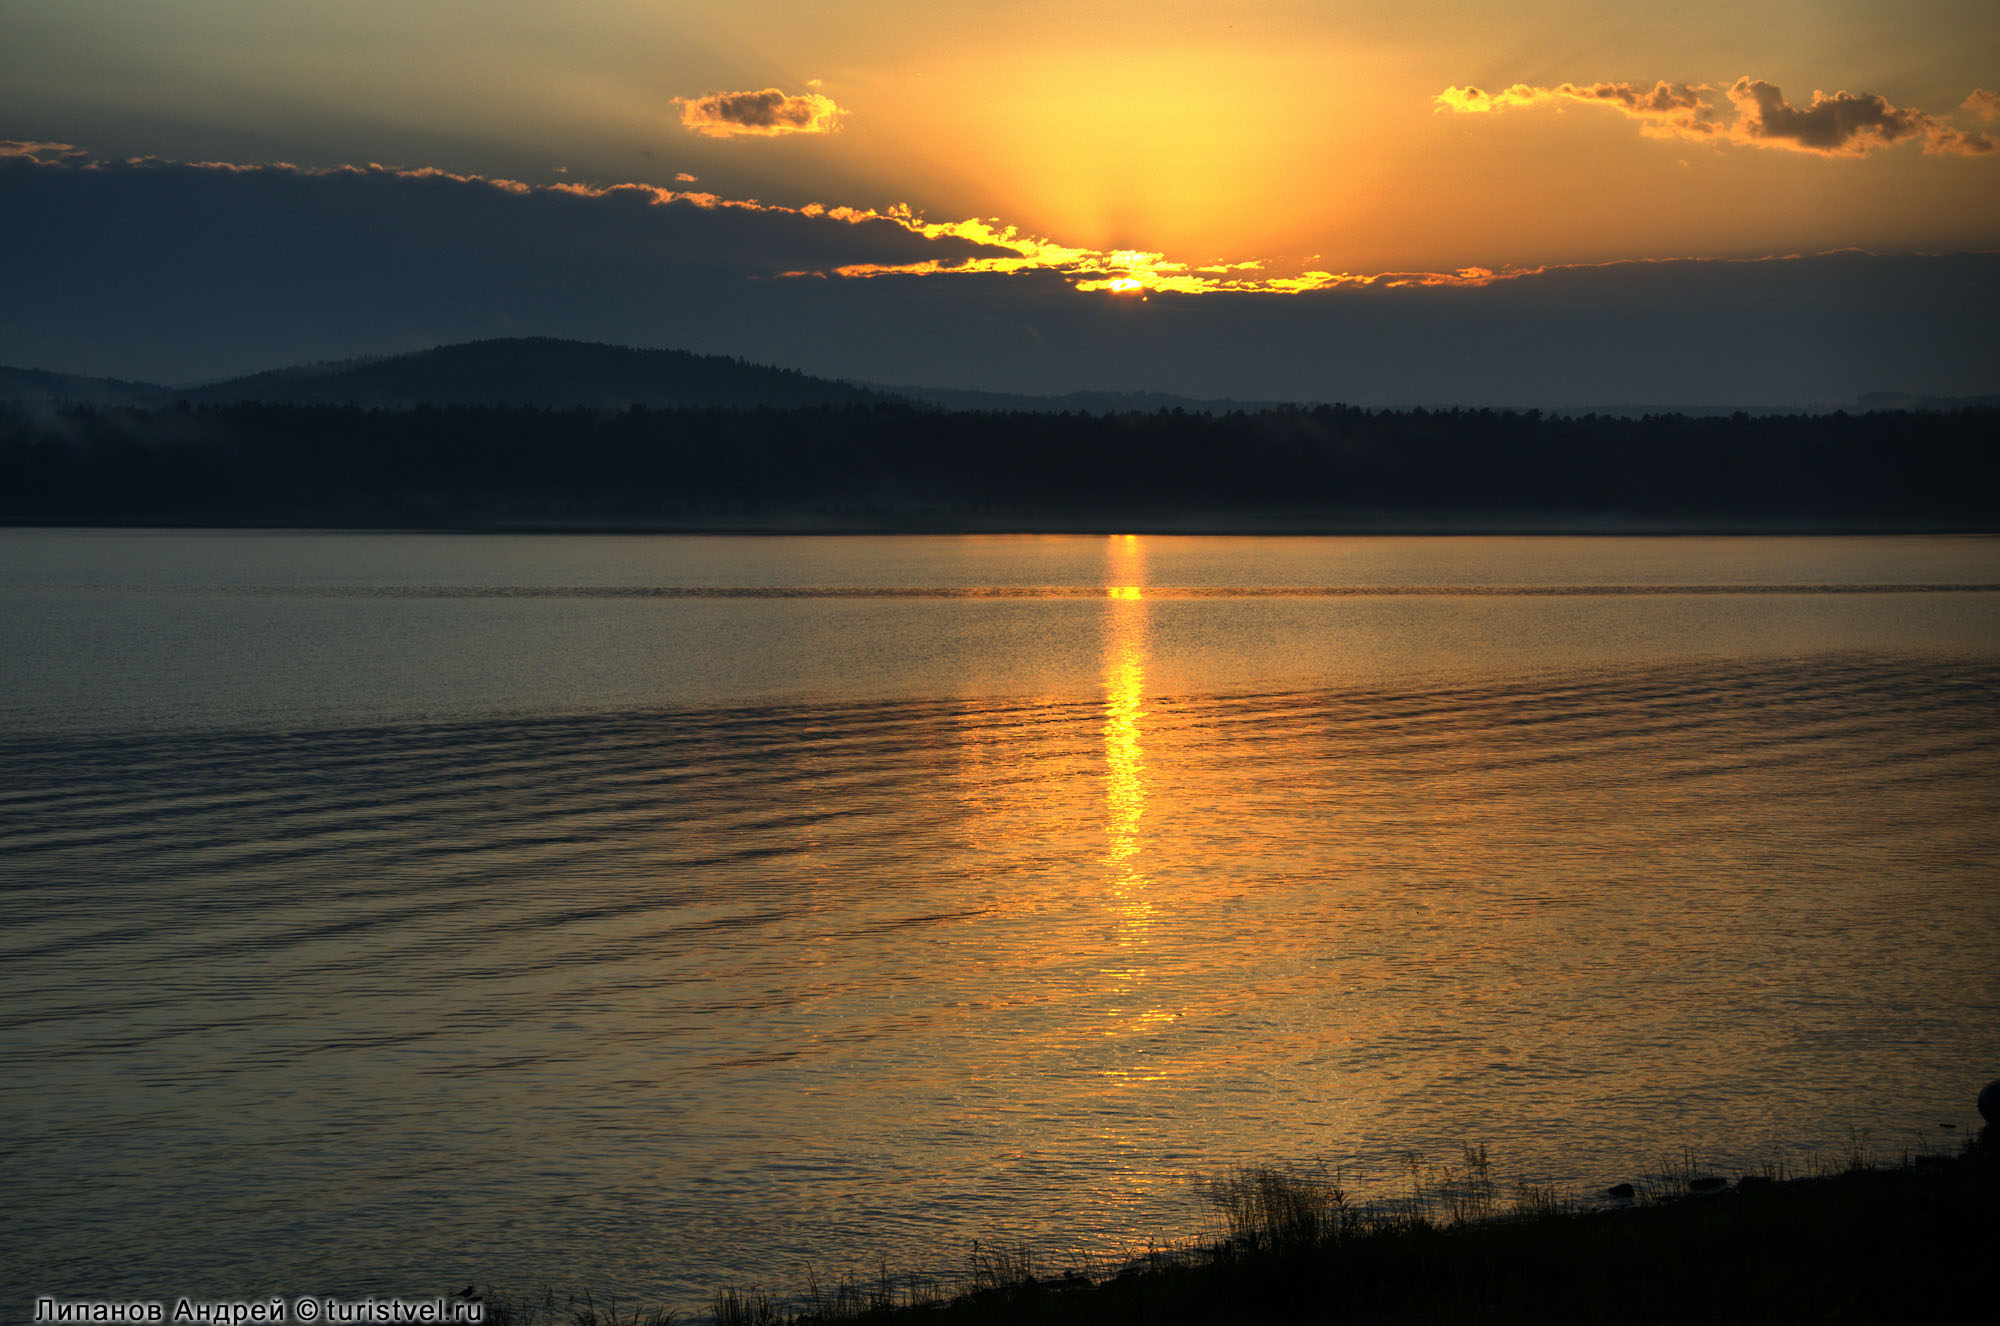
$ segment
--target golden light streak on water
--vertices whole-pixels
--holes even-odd
[[[1108,545],[1106,647],[1104,678],[1104,730],[1106,857],[1107,892],[1112,910],[1118,918],[1121,945],[1139,945],[1154,909],[1144,862],[1149,783],[1144,746],[1148,606],[1143,598],[1144,543],[1129,535],[1112,538]]]

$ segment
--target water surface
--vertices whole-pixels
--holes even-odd
[[[751,539],[138,533],[0,532],[0,890],[0,1147],[9,1291],[85,1294],[431,1292],[479,1279],[704,1301],[716,1283],[795,1285],[806,1263],[948,1268],[974,1237],[1015,1234],[1102,1254],[1199,1228],[1190,1181],[1232,1162],[1326,1159],[1363,1184],[1390,1179],[1400,1153],[1486,1141],[1502,1174],[1598,1186],[1686,1145],[1723,1164],[1845,1143],[1855,1127],[1894,1147],[1955,1121],[2000,1062],[2000,544],[1954,539]]]

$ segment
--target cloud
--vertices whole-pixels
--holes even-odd
[[[439,214],[489,207],[494,193],[532,199],[537,212],[568,206],[569,226],[609,233],[613,216],[629,231],[652,227],[663,241],[674,234],[703,232],[700,251],[662,252],[661,263],[677,261],[762,279],[1052,275],[1081,291],[1120,294],[1295,293],[1343,286],[1483,283],[1515,274],[1479,272],[1357,274],[1320,271],[1271,274],[1257,258],[1198,270],[1155,250],[1104,250],[1066,244],[993,219],[931,220],[906,204],[880,209],[813,203],[794,208],[636,182],[602,186],[566,181],[542,185],[427,168],[396,169],[375,165],[307,169],[284,164],[186,163],[152,159],[101,162],[66,144],[14,144],[10,150],[23,169],[36,168],[48,176],[99,176],[102,193],[188,188],[190,175],[243,176],[246,214],[309,180],[321,181],[329,202],[394,191],[431,197]],[[683,171],[676,184],[695,182]]]
[[[708,280],[846,281],[1037,276],[1082,293],[1146,298],[1156,294],[1298,296],[1338,290],[1479,288],[1562,270],[1548,266],[1356,272],[1301,265],[1278,266],[1259,258],[1196,267],[1148,249],[1097,249],[1064,243],[991,218],[935,221],[903,203],[880,209],[811,203],[795,208],[641,183],[603,186],[564,181],[539,186],[503,178],[373,165],[306,169],[285,164],[181,163],[148,158],[104,163],[61,143],[0,145],[0,166],[11,152],[17,171],[33,171],[48,178],[97,177],[108,209],[159,206],[111,200],[122,193],[163,197],[195,189],[198,176],[215,180],[205,192],[218,197],[229,191],[218,181],[234,179],[240,218],[298,205],[306,181],[318,181],[320,217],[257,223],[258,233],[322,229],[349,212],[383,206],[393,193],[401,208],[428,219],[464,215],[470,229],[517,230],[528,216],[574,235],[579,247],[645,250],[642,267],[666,281],[697,270]],[[1544,90],[1512,88],[1498,96],[1519,101],[1539,91],[1669,118],[1685,111],[1692,88],[1663,84],[1648,90],[1616,85]],[[527,200],[518,215],[495,205],[497,195]],[[218,223],[220,234],[241,228],[232,219]],[[519,259],[531,270],[542,260],[536,255]],[[356,216],[341,225],[372,224]]]
[[[444,211],[489,205],[492,194],[536,199],[539,207],[570,207],[577,217],[617,217],[626,223],[651,214],[653,224],[672,231],[699,224],[701,214],[731,213],[742,216],[737,244],[706,252],[702,262],[712,266],[724,252],[745,270],[773,276],[807,255],[823,260],[935,261],[945,265],[1014,255],[985,241],[979,227],[926,226],[905,207],[883,211],[811,204],[798,208],[634,182],[600,186],[566,181],[537,186],[508,178],[446,171],[434,167],[400,168],[377,164],[306,168],[285,163],[182,162],[150,157],[103,161],[72,145],[0,140],[0,156],[14,172],[11,183],[97,177],[105,190],[184,186],[197,177],[243,177],[242,189],[269,197],[298,192],[302,181],[322,181],[327,199],[373,196],[401,189],[413,206],[421,196]],[[760,247],[752,237],[783,235],[785,242]],[[681,172],[675,182],[694,182],[697,177]]]
[[[774,136],[799,133],[816,134],[832,133],[838,126],[838,117],[846,112],[830,98],[817,92],[791,96],[774,87],[758,91],[710,93],[696,98],[675,98],[675,102],[681,109],[681,124],[696,133],[707,137]]]
[[[1439,108],[1464,113],[1486,113],[1506,109],[1573,104],[1606,106],[1642,121],[1647,133],[1697,137],[1717,133],[1722,127],[1708,95],[1714,90],[1708,85],[1659,81],[1650,88],[1628,83],[1601,82],[1585,85],[1563,83],[1549,88],[1516,84],[1492,95],[1473,87],[1449,87],[1434,99]]]
[[[69,144],[26,140],[0,139],[0,158],[16,158],[45,163],[86,159],[89,154],[83,149]]]
[[[1722,141],[1836,157],[1860,157],[1901,142],[1917,141],[1928,155],[1985,155],[2000,145],[1987,134],[1957,128],[1943,118],[1920,110],[1896,107],[1880,95],[1814,91],[1812,102],[1802,106],[1789,103],[1775,84],[1745,76],[1724,90],[1705,84],[1656,82],[1650,89],[1630,83],[1561,84],[1546,88],[1518,83],[1492,95],[1474,87],[1448,87],[1434,99],[1437,108],[1460,113],[1490,113],[1502,110],[1578,104],[1603,106],[1640,121],[1642,131],[1650,136]],[[2000,113],[2000,96],[1976,90],[1960,108],[1985,119]]]
[[[1986,135],[1960,130],[1923,111],[1895,107],[1880,95],[1815,92],[1809,105],[1795,106],[1786,102],[1779,88],[1769,82],[1743,77],[1729,88],[1728,97],[1739,113],[1731,132],[1739,140],[1833,156],[1864,156],[1878,148],[1907,140],[1921,141],[1925,153],[1973,155],[1991,153],[1997,144]]]
[[[393,346],[516,333],[525,326],[583,335],[570,308],[617,309],[624,340],[649,341],[647,326],[726,323],[743,289],[801,269],[934,264],[940,269],[1014,253],[948,232],[922,233],[899,219],[867,210],[791,208],[648,184],[530,183],[433,169],[95,159],[59,145],[15,144],[0,152],[0,252],[31,256],[0,302],[0,363],[95,362],[98,354],[83,338],[84,320],[98,323],[105,353],[167,381],[270,365],[259,340],[309,358],[341,357]],[[185,324],[171,332],[157,319],[175,304],[188,311]],[[120,286],[153,317],[121,313]]]
[[[14,257],[0,309],[0,363],[173,382],[497,336],[544,335],[725,354],[863,380],[1020,391],[1165,390],[1198,396],[1396,403],[1583,405],[1622,402],[1773,403],[1845,399],[1862,389],[1964,396],[1993,390],[2000,255],[1892,259],[1862,255],[1441,272],[1282,271],[1230,263],[1206,272],[1146,250],[1088,250],[1024,232],[993,219],[931,221],[907,208],[783,207],[647,185],[534,184],[437,170],[92,160],[54,148],[0,153],[0,250]]]
[[[1984,121],[1989,121],[2000,117],[2000,93],[1985,89],[1975,89],[1963,102],[1960,109]]]

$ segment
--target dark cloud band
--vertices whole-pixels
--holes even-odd
[[[1207,397],[1562,406],[1621,402],[1780,403],[1844,400],[1869,389],[1961,396],[1995,391],[1993,306],[2000,302],[2000,256],[1876,257],[1855,253],[1796,259],[1633,263],[1523,272],[1324,274],[1261,281],[1258,268],[1171,272],[1152,255],[1065,250],[999,228],[842,208],[775,208],[641,185],[536,185],[435,171],[93,160],[59,144],[0,145],[0,249],[12,257],[0,310],[0,364],[185,383],[277,367],[495,337],[539,335],[733,355],[836,377],[1005,391],[1160,390]],[[1151,301],[1083,290],[1112,271],[1135,285],[1177,275],[1210,282],[1153,286]]]

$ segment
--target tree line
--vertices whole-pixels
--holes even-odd
[[[2000,513],[2000,408],[1765,416],[1552,416],[1533,411],[1288,408],[1255,412],[1079,414],[942,411],[889,403],[793,408],[551,409],[469,406],[366,409],[349,406],[182,403],[158,409],[0,407],[0,520],[15,523],[489,527],[610,523],[692,528],[782,525],[870,528],[1035,528],[1139,523],[1317,528],[1643,525],[1663,527],[1994,528]]]

